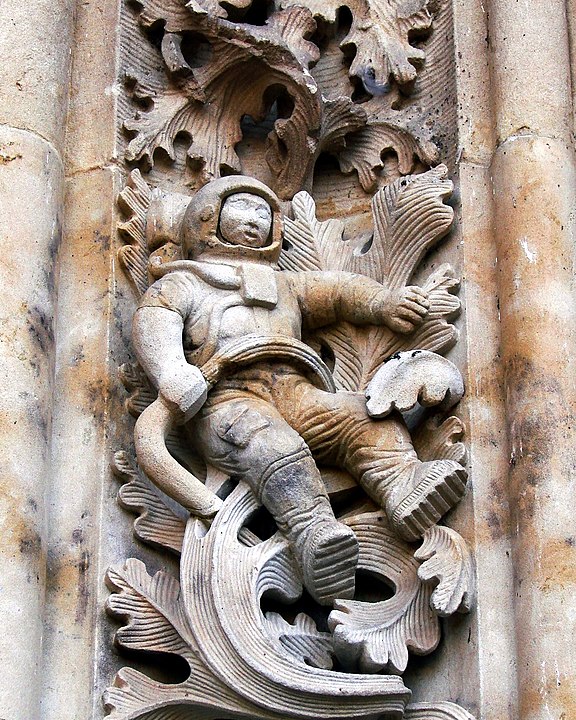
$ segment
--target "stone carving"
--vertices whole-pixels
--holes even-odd
[[[120,494],[122,503],[139,514],[135,529],[141,539],[182,554],[180,584],[163,573],[151,579],[136,560],[110,573],[110,611],[130,620],[117,638],[126,648],[176,652],[191,663],[191,678],[182,685],[163,687],[128,670],[119,676],[120,687],[107,695],[114,717],[145,717],[154,702],[201,706],[204,700],[189,690],[208,677],[226,678],[226,694],[238,714],[243,706],[238,694],[280,716],[294,706],[296,691],[314,705],[314,716],[325,717],[330,705],[327,672],[342,688],[342,674],[329,669],[333,658],[362,675],[345,673],[352,718],[372,714],[377,702],[380,712],[403,714],[408,697],[402,684],[366,685],[366,673],[403,673],[410,651],[425,654],[435,649],[440,637],[438,617],[471,607],[471,560],[460,536],[434,524],[461,497],[466,483],[458,420],[430,423],[414,435],[432,435],[427,458],[419,461],[397,409],[410,410],[419,403],[449,408],[463,393],[457,368],[428,347],[448,348],[454,341],[453,327],[445,319],[457,311],[449,267],[434,272],[429,293],[405,285],[425,250],[445,234],[451,212],[423,240],[419,224],[403,236],[406,247],[395,243],[396,205],[412,187],[426,200],[416,209],[426,220],[448,208],[442,201],[449,190],[444,167],[397,182],[399,187],[380,191],[373,204],[376,231],[370,252],[380,257],[373,270],[388,286],[339,268],[362,261],[341,237],[341,223],[316,221],[311,198],[302,192],[294,199],[294,218],[285,220],[286,255],[276,267],[283,239],[280,206],[270,189],[249,177],[232,176],[213,181],[195,195],[182,214],[179,201],[162,199],[180,218],[182,233],[171,236],[183,259],[152,257],[148,269],[157,279],[144,294],[134,320],[134,342],[145,373],[129,366],[122,369],[130,411],[139,416],[135,436],[139,464],[156,485],[192,514],[176,513],[121,452],[116,459],[117,472],[127,483]],[[157,248],[157,237],[139,221],[151,211],[164,215],[136,170],[123,197],[124,206],[135,209],[124,229],[138,245],[121,255],[137,286],[147,274],[145,266],[136,271],[133,260]],[[311,618],[302,613],[291,624],[276,613],[263,613],[260,602],[268,593],[285,603],[297,601],[303,586],[318,604],[332,606],[327,631],[318,631]],[[354,598],[357,569],[395,586],[393,597],[372,604]],[[213,665],[231,657],[231,642],[240,666],[255,666],[268,680],[258,691]],[[260,504],[271,512],[279,531],[265,541],[246,526]],[[328,499],[351,491],[358,482],[369,496],[336,519]],[[373,347],[388,353],[417,341],[423,349],[400,352],[378,369]],[[311,346],[316,342],[329,344],[334,358],[332,373]],[[411,266],[402,270],[389,254],[390,244],[399,256],[408,248]],[[320,475],[314,458],[345,471]],[[166,239],[164,224],[151,216],[146,221]],[[378,325],[357,329],[353,323],[386,323],[386,336]],[[165,626],[168,639],[157,639],[158,622]],[[424,543],[416,553],[409,542],[424,536]],[[331,327],[314,340],[313,330],[327,325]],[[229,495],[229,476],[241,482]],[[264,716],[244,707],[246,717]],[[380,216],[386,194],[388,215]],[[342,246],[334,253],[334,237]]]
[[[239,171],[241,166],[233,148],[241,140],[240,119],[244,114],[253,113],[262,119],[266,111],[267,90],[277,87],[285,88],[294,102],[294,109],[288,118],[277,120],[269,148],[270,161],[279,171],[279,182],[288,184],[285,191],[289,194],[292,186],[299,190],[303,177],[299,167],[305,170],[316,148],[315,136],[321,125],[321,108],[311,76],[305,70],[316,55],[315,47],[303,38],[312,30],[313,20],[301,7],[280,13],[265,26],[240,26],[208,13],[194,3],[187,6],[176,0],[162,4],[146,2],[140,18],[143,26],[151,26],[160,19],[166,22],[161,50],[167,73],[167,83],[156,91],[140,82],[134,89],[141,97],[154,98],[153,109],[125,125],[137,134],[128,147],[127,158],[133,161],[144,157],[152,164],[155,150],[160,147],[174,158],[173,143],[178,133],[187,132],[193,140],[187,153],[192,162],[201,166],[203,175],[208,178],[219,175],[222,169]],[[212,48],[211,62],[194,69],[187,63],[182,51],[183,33],[199,33]],[[251,79],[249,86],[241,81],[248,73]],[[231,106],[235,111],[221,112],[225,106]]]
[[[427,164],[439,159],[436,147],[423,133],[409,131],[394,119],[394,110],[381,117],[373,106],[365,108],[352,100],[353,84],[334,93],[334,88],[314,78],[314,67],[320,59],[320,48],[309,40],[316,27],[315,16],[332,25],[336,23],[338,4],[310,2],[274,4],[264,24],[237,23],[232,10],[245,14],[250,2],[226,2],[227,12],[216,0],[141,0],[136,4],[139,26],[147,32],[162,23],[164,32],[158,51],[163,70],[156,70],[154,54],[142,68],[133,67],[126,71],[131,96],[146,106],[123,123],[132,136],[126,152],[127,161],[141,161],[146,169],[154,164],[158,148],[175,160],[174,142],[179,135],[188,138],[188,162],[196,184],[217,176],[244,169],[236,147],[243,137],[241,122],[245,116],[262,123],[272,111],[276,113],[262,160],[268,165],[274,190],[284,200],[311,184],[316,160],[323,151],[337,156],[343,173],[357,171],[364,190],[374,190],[383,155],[391,150],[396,153],[402,174],[410,173],[418,159]],[[368,92],[382,94],[388,87],[388,77],[394,78],[407,93],[416,75],[415,63],[420,65],[425,53],[408,42],[409,37],[430,27],[431,19],[426,0],[388,3],[380,1],[372,3],[356,2],[351,4],[354,20],[349,34],[341,44],[343,49],[357,48],[349,75],[360,77]],[[334,69],[343,64],[343,54],[332,63]],[[320,76],[327,71],[322,63]]]
[[[189,520],[183,539],[180,582],[163,571],[150,578],[140,560],[129,560],[122,569],[110,571],[107,579],[115,592],[110,598],[108,609],[129,622],[117,633],[118,644],[129,649],[176,653],[189,663],[190,677],[177,685],[157,683],[138,671],[123,668],[105,697],[111,720],[146,718],[189,718],[191,709],[203,717],[241,717],[252,718],[301,717],[352,718],[385,716],[429,718],[471,718],[461,709],[448,703],[440,707],[406,707],[410,694],[397,675],[363,675],[326,670],[332,649],[330,635],[314,630],[314,624],[300,616],[288,628],[274,615],[263,616],[259,601],[262,595],[271,592],[289,602],[297,598],[301,592],[291,555],[279,534],[263,542],[249,533],[241,534],[242,525],[258,505],[247,485],[239,485],[225,502],[208,533],[202,520]],[[415,577],[403,581],[405,592]],[[379,623],[393,613],[385,609]],[[434,637],[422,638],[434,646]],[[403,556],[405,565],[410,555]]]
[[[375,95],[383,94],[388,88],[391,77],[403,88],[416,79],[416,67],[423,63],[425,56],[424,51],[411,45],[409,38],[429,31],[432,23],[428,0],[391,0],[379,0],[369,3],[353,0],[346,4],[352,15],[351,29],[340,43],[342,50],[352,49],[354,56],[348,74],[359,77],[368,93]],[[281,7],[289,7],[295,5],[308,7],[314,15],[329,23],[336,22],[337,11],[341,6],[340,2],[327,2],[315,0],[282,0]]]
[[[189,139],[188,161],[195,193],[152,187],[135,168],[120,196],[124,244],[118,256],[140,299],[133,323],[133,344],[138,362],[119,369],[135,424],[136,460],[126,450],[115,453],[114,470],[121,482],[120,503],[135,515],[134,532],[142,542],[179,557],[179,578],[163,570],[151,576],[142,562],[132,559],[108,572],[109,612],[123,621],[115,640],[122,649],[180,656],[190,672],[178,682],[164,684],[128,667],[119,672],[105,699],[112,720],[177,720],[181,718],[357,718],[470,719],[468,712],[450,703],[409,705],[410,692],[400,679],[412,654],[432,653],[441,638],[440,617],[471,610],[474,594],[473,565],[466,543],[454,530],[436,524],[463,496],[467,479],[462,421],[446,415],[465,391],[457,367],[442,356],[457,341],[458,281],[447,263],[423,274],[420,262],[450,231],[454,212],[445,201],[453,190],[444,165],[409,175],[435,162],[437,148],[371,105],[383,94],[409,94],[425,52],[410,43],[414,32],[429,32],[433,18],[427,2],[348,3],[352,19],[348,32],[338,35],[338,6],[327,3],[270,3],[264,18],[249,0],[232,0],[223,6],[213,0],[141,0],[134,4],[139,27],[154,33],[163,69],[129,76],[132,92],[147,108],[124,126],[134,134],[126,158],[150,171],[160,147],[175,161],[174,141],[184,131]],[[315,165],[322,152],[335,154],[342,172],[357,171],[359,183],[371,198],[372,232],[355,233],[340,219],[319,220],[311,189]],[[245,172],[246,156],[240,149],[243,115],[262,122],[274,107],[261,181]],[[336,47],[341,64],[335,89],[326,89],[326,70]],[[397,155],[398,171],[382,182],[383,155],[392,147]],[[361,105],[352,96],[356,77],[373,99]],[[328,33],[328,50],[314,33],[317,20]],[[340,49],[354,55],[348,68]]]

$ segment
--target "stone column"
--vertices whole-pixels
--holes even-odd
[[[515,571],[517,656],[519,681],[519,717],[523,720],[543,720],[573,717],[576,712],[576,531],[574,505],[576,493],[576,307],[574,295],[574,257],[576,194],[576,169],[573,143],[569,49],[565,0],[550,0],[544,4],[535,0],[493,0],[489,3],[492,88],[498,143],[492,166],[502,339],[502,358],[506,379],[507,420],[510,431],[509,488],[513,517],[513,558]]]
[[[77,5],[67,124],[64,234],[59,256],[58,309],[56,327],[56,357],[51,489],[49,505],[50,522],[48,540],[51,551],[48,568],[50,577],[45,605],[43,690],[41,704],[41,720],[71,719],[86,720],[103,717],[102,690],[98,685],[98,672],[109,678],[114,671],[108,628],[102,629],[107,591],[104,584],[104,570],[118,558],[109,558],[107,547],[123,534],[107,514],[117,508],[115,498],[118,488],[110,470],[112,452],[118,439],[118,423],[124,412],[122,407],[111,406],[110,385],[116,380],[118,361],[109,344],[123,302],[113,299],[116,222],[116,198],[122,184],[115,157],[117,86],[116,48],[119,29],[119,0],[85,0]],[[106,649],[99,655],[99,641]],[[126,542],[132,541],[128,529]]]
[[[60,238],[60,213],[63,196],[63,148],[74,2],[65,0],[56,3],[46,0],[3,0],[0,10],[0,46],[2,50],[0,69],[0,237],[2,252],[0,275],[3,294],[0,313],[2,332],[0,347],[0,455],[2,462],[0,513],[0,616],[5,619],[0,639],[2,670],[0,685],[0,717],[10,720],[38,717],[43,610],[46,572],[45,507],[50,448],[52,381],[54,364],[53,321],[55,264]]]
[[[484,5],[473,0],[455,0],[454,5],[455,49],[459,70],[457,74],[458,100],[458,174],[461,199],[461,223],[463,263],[464,340],[467,344],[466,393],[463,403],[467,411],[467,440],[471,470],[471,486],[467,500],[470,507],[464,526],[472,522],[471,541],[474,547],[478,593],[476,611],[477,635],[478,717],[484,720],[518,720],[516,691],[513,577],[510,540],[510,515],[507,500],[508,478],[508,446],[502,365],[500,359],[501,342],[497,292],[498,286],[491,175],[491,166],[495,148],[491,102],[489,60],[487,50],[487,13]]]

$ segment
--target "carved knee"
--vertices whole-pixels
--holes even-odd
[[[239,448],[246,448],[255,437],[261,432],[271,426],[271,420],[252,408],[240,405],[241,406],[232,407],[221,420],[216,429],[218,436],[223,440]]]

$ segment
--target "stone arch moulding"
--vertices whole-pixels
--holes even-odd
[[[0,718],[131,720],[255,719],[568,720],[574,711],[573,588],[573,351],[574,129],[570,61],[574,43],[572,0],[545,4],[462,0],[227,0],[60,0],[47,10],[42,2],[7,0],[5,27],[24,28],[20,41],[0,28],[12,62],[1,71],[0,195],[17,223],[0,220],[6,250],[5,373],[6,508],[0,603],[20,621],[0,642],[8,663],[0,695]]]

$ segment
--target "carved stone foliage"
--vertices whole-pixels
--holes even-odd
[[[424,254],[436,244],[451,227],[453,211],[443,201],[452,191],[452,183],[446,179],[446,167],[439,166],[426,174],[409,176],[388,186],[373,197],[372,206],[374,233],[367,243],[364,237],[357,243],[343,241],[344,225],[341,221],[317,222],[313,199],[305,192],[297,194],[292,203],[294,219],[286,221],[287,248],[280,259],[281,267],[293,270],[312,270],[337,269],[358,272],[395,288],[404,287],[414,272]],[[402,336],[385,326],[364,328],[344,323],[315,335],[316,342],[325,342],[335,355],[334,375],[337,386],[344,390],[364,390],[384,361],[398,352],[415,348],[443,353],[457,341],[457,331],[449,321],[459,315],[460,303],[455,294],[459,283],[449,265],[442,265],[432,273],[423,285],[430,299],[430,308],[425,320],[414,334]]]
[[[389,152],[397,156],[397,174],[407,174],[418,164],[430,165],[440,158],[429,122],[412,124],[400,98],[413,92],[418,71],[423,67],[426,58],[425,41],[431,30],[433,14],[428,0],[406,1],[349,2],[345,8],[351,17],[349,28],[340,3],[310,1],[265,3],[240,2],[220,3],[213,0],[140,0],[130,3],[134,19],[126,40],[125,82],[133,104],[125,109],[124,127],[130,137],[125,158],[149,170],[159,157],[157,150],[176,162],[175,140],[184,139],[188,182],[195,186],[226,173],[249,171],[267,181],[282,198],[291,198],[298,190],[311,187],[316,162],[323,152],[335,156],[343,173],[357,173],[362,188],[369,193],[376,189]],[[265,143],[245,140],[259,128]],[[132,46],[140,47],[146,57],[133,60]],[[148,35],[150,42],[136,41],[138,31]],[[260,164],[248,156],[257,154]]]
[[[286,543],[276,535],[263,542],[242,525],[257,508],[253,493],[241,485],[228,498],[208,533],[203,521],[191,519],[180,530],[182,558],[180,582],[162,571],[150,578],[142,562],[129,559],[123,567],[108,571],[108,582],[113,592],[109,601],[109,610],[127,623],[116,635],[121,648],[178,654],[190,665],[190,678],[178,685],[165,685],[127,668],[120,672],[105,698],[112,719],[211,717],[329,717],[356,718],[387,714],[391,717],[468,720],[469,714],[451,703],[407,706],[409,693],[397,675],[367,675],[332,671],[332,655],[364,673],[374,673],[386,667],[397,672],[406,666],[408,648],[423,655],[435,647],[439,639],[438,620],[429,604],[433,586],[420,580],[429,572],[426,562],[421,565],[412,557],[412,549],[399,542],[385,525],[382,515],[363,513],[347,519],[347,523],[357,532],[361,547],[360,566],[398,583],[394,598],[377,604],[356,602],[359,619],[354,623],[354,601],[340,602],[328,621],[337,630],[333,634],[319,631],[313,619],[301,612],[290,623],[275,612],[262,613],[259,600],[266,593],[291,603],[303,592]],[[127,471],[124,458],[116,456],[116,464],[135,487],[140,486],[140,503],[155,505],[158,498],[133,468]],[[448,528],[437,528],[424,540],[433,554],[448,543],[433,535],[450,537]],[[454,561],[443,555],[433,573],[451,570]],[[157,518],[152,522],[161,534],[167,520]],[[165,546],[173,550],[174,534],[164,535]]]
[[[122,623],[115,640],[125,651],[177,656],[187,672],[174,683],[162,683],[132,668],[123,668],[106,694],[105,704],[113,720],[175,720],[187,718],[411,718],[415,720],[473,720],[464,709],[450,703],[409,705],[410,693],[401,678],[412,656],[433,653],[441,638],[441,618],[472,609],[474,598],[474,564],[463,537],[439,521],[462,498],[467,480],[463,422],[448,413],[465,393],[459,369],[443,355],[457,343],[458,278],[444,261],[429,271],[423,261],[452,230],[451,181],[430,138],[430,127],[416,126],[408,98],[415,96],[439,4],[421,0],[334,3],[236,0],[140,0],[128,3],[130,26],[148,46],[124,77],[139,111],[123,121],[130,137],[125,156],[132,169],[118,201],[123,214],[119,259],[139,301],[133,324],[133,345],[138,362],[122,365],[119,374],[127,392],[126,409],[135,419],[135,458],[127,449],[116,452],[113,468],[120,481],[119,504],[135,515],[134,532],[139,541],[179,558],[179,577],[163,569],[152,575],[140,560],[129,559],[108,571],[108,611]],[[315,171],[326,152],[335,157],[341,175],[354,173],[366,199],[363,218],[323,217],[313,196]],[[395,170],[389,169],[389,150],[396,154]]]

